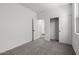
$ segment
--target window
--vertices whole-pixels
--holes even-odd
[[[78,35],[79,33],[79,3],[76,3],[75,6],[75,31]]]

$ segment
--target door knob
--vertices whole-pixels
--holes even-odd
[[[59,32],[61,32],[60,29]]]
[[[31,30],[34,31],[36,30]]]

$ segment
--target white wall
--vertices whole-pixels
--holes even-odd
[[[31,41],[32,39],[32,18],[35,19],[36,19],[36,13],[27,8],[24,7],[18,4],[0,4],[0,53],[13,48],[25,43]]]
[[[71,44],[72,43],[71,36],[72,32],[71,31],[71,16],[72,18],[71,13],[71,6],[63,6],[65,7],[61,7],[57,8],[59,7],[56,8],[56,7],[53,9],[46,11],[43,12],[39,14],[39,20],[40,18],[45,20],[45,36],[46,40],[48,40],[49,42],[50,38],[50,18],[57,17],[59,17],[59,30],[61,30],[60,36],[61,34],[59,41],[64,43]],[[62,39],[61,40],[61,38],[62,38]]]

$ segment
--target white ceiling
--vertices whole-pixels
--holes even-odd
[[[51,9],[49,10],[54,9],[56,10],[57,9],[61,9],[61,8],[65,9],[65,7],[69,7],[67,6],[72,4],[64,3],[21,3],[21,5],[25,6],[23,7],[28,7],[29,8],[35,12],[37,13],[41,13],[41,12]]]

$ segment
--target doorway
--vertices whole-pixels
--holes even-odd
[[[60,41],[59,40],[59,17],[54,17],[56,18],[50,18],[50,40]]]
[[[34,20],[32,18],[32,41],[34,41]]]
[[[39,38],[40,38],[44,37],[45,33],[44,24],[44,19],[39,19],[38,22],[38,30]]]

